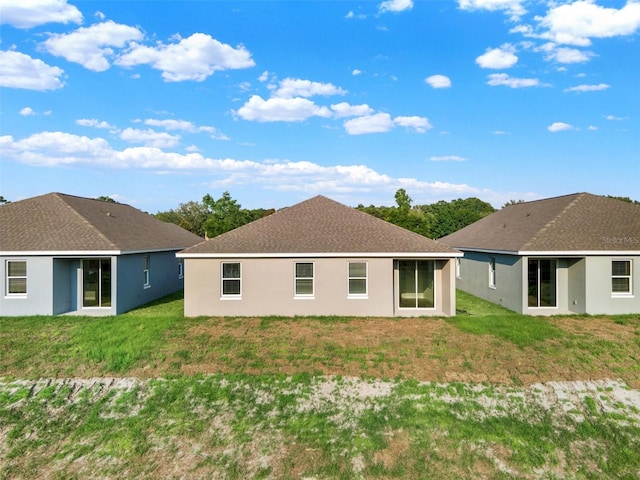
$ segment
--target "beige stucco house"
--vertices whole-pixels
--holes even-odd
[[[213,315],[218,316],[317,315],[376,316],[447,316],[455,314],[455,258],[463,255],[452,248],[322,196],[318,196],[179,252],[177,256],[185,261],[185,316]]]

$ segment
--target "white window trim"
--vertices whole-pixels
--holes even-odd
[[[17,299],[20,298],[27,298],[29,290],[28,269],[28,263],[26,259],[7,259],[5,262],[5,298]],[[26,293],[9,293],[9,278],[24,278],[25,279]],[[25,262],[25,276],[9,276],[9,262]]]
[[[145,255],[143,259],[143,289],[147,289],[151,287],[150,276],[150,261],[151,263],[150,255]]]
[[[294,286],[293,284],[294,292],[294,299],[315,299],[315,277],[316,273],[315,262],[298,261],[294,261],[293,268]],[[303,294],[297,293],[297,279],[308,279],[310,278],[312,281],[312,294]],[[296,266],[299,264],[311,264],[313,269],[312,276],[313,277],[297,277],[296,272]]]
[[[347,299],[367,299],[369,291],[368,282],[368,262],[364,261],[347,261]],[[350,279],[359,280],[361,279],[364,278],[365,282],[365,293],[361,294],[350,293]],[[352,263],[354,264],[357,263],[365,265],[365,277],[352,277],[349,274],[349,268]]]
[[[628,262],[630,267],[630,271],[629,275],[614,275],[611,273],[610,277],[612,281],[615,278],[629,278],[629,292],[613,292],[613,286],[611,281],[611,298],[634,298],[633,289],[633,273],[634,268],[632,259],[620,258],[616,258],[611,260],[611,264],[612,266],[614,261],[621,262]]]
[[[227,262],[220,262],[220,277],[221,281],[220,286],[220,296],[221,300],[241,300],[242,298],[243,287],[242,274],[242,262],[236,261],[232,262],[231,261]],[[238,280],[240,286],[239,293],[235,294],[224,294],[224,280]],[[239,264],[239,277],[228,277],[228,278],[224,276],[224,266],[228,264]]]
[[[184,263],[183,259],[178,259],[178,277],[179,279],[183,279],[184,277]]]
[[[461,257],[455,257],[455,275],[457,279],[461,279],[462,278],[461,271]]]

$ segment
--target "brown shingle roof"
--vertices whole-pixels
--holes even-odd
[[[458,252],[445,245],[372,216],[322,196],[317,196],[310,199],[201,243],[182,252],[189,255],[206,254],[308,254],[383,253],[440,254],[444,257],[455,256]]]
[[[99,251],[119,251],[124,252],[181,249],[194,245],[203,239],[173,224],[163,222],[147,214],[128,205],[108,202],[56,193],[51,193],[16,202],[0,205],[0,251],[4,252]]]
[[[462,229],[438,240],[451,246],[463,249],[491,250],[519,252],[640,251],[640,206],[614,199],[585,193],[568,195],[518,204],[510,205]]]

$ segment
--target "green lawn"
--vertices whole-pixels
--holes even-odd
[[[522,316],[459,291],[457,316],[449,319],[251,318],[182,318],[182,297],[174,296],[117,317],[0,317],[0,479],[19,478],[403,478],[638,478],[640,468],[640,402],[640,393],[624,384],[640,387],[640,316],[535,318]],[[600,380],[596,382],[541,384],[537,380]]]

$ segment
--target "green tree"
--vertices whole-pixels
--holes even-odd
[[[4,197],[0,195],[0,204],[11,203],[10,201],[4,198]]]
[[[112,198],[108,196],[100,196],[95,199],[97,200],[109,203],[119,203]]]
[[[466,199],[457,199],[450,202],[444,201],[439,201],[433,204],[420,207],[425,213],[433,215],[434,220],[429,231],[429,237],[436,239],[452,233],[474,222],[495,211],[492,205],[475,197],[471,197]]]
[[[173,223],[204,238],[205,233],[204,224],[210,214],[208,207],[201,203],[194,201],[190,201],[185,203],[181,203],[177,209],[164,212],[159,212],[155,214],[156,218],[169,223]]]

